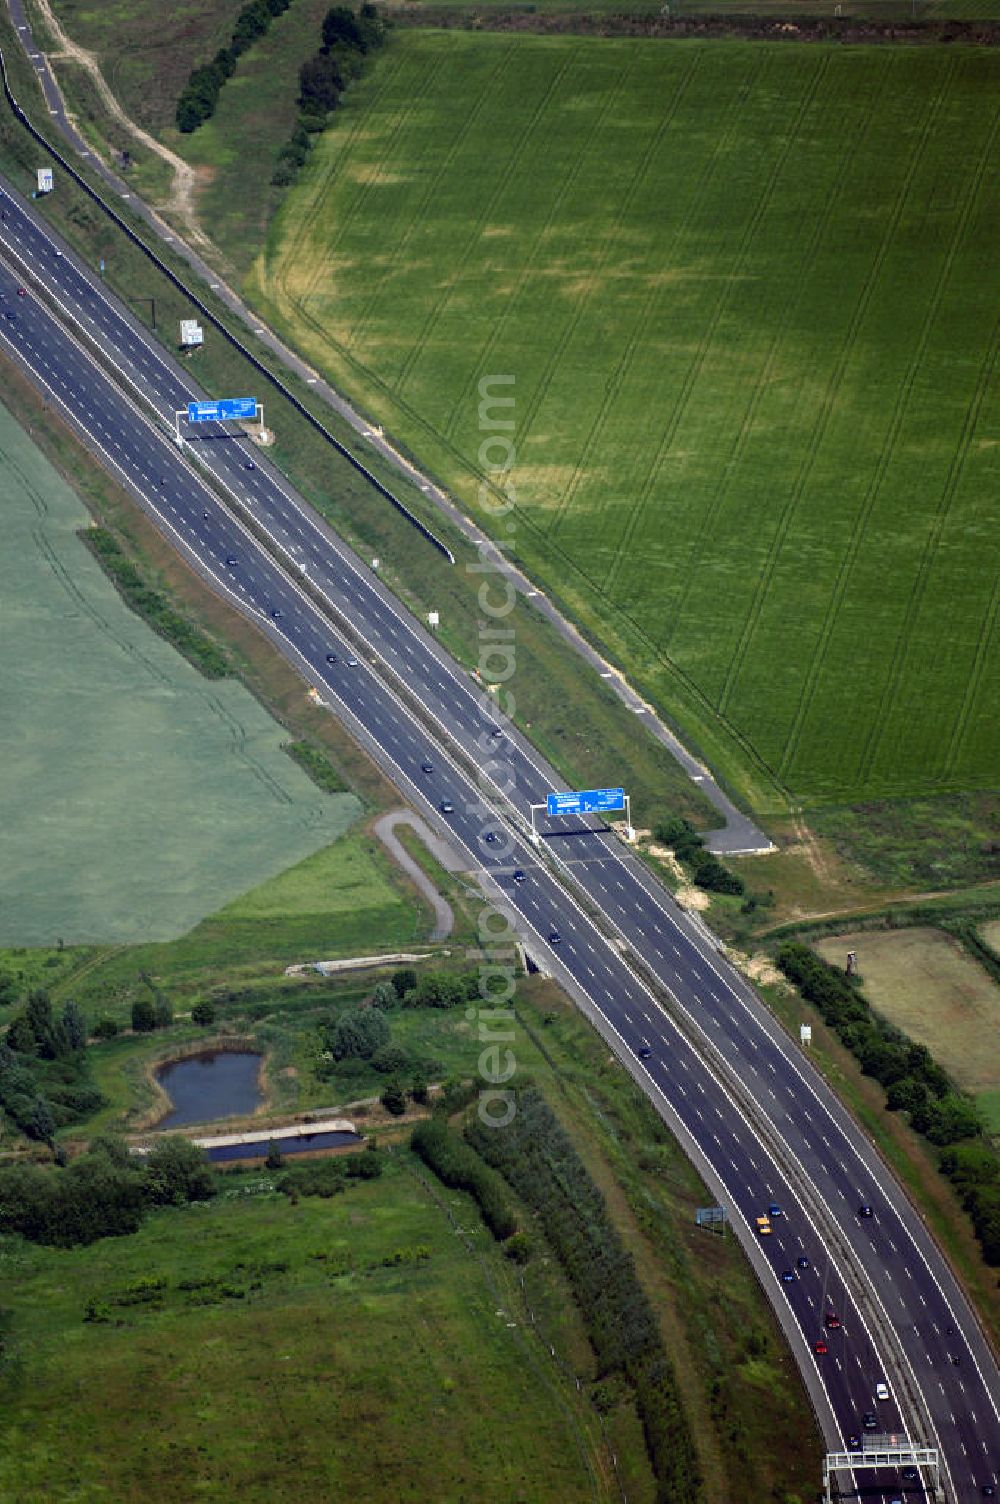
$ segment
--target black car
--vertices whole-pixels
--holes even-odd
[[[518,884],[523,883],[526,879],[526,875],[522,869],[515,869],[512,875],[513,881]]]
[[[449,814],[454,813],[454,806],[452,802],[445,800],[440,803],[439,808],[442,813]]]
[[[919,1470],[915,1467],[909,1466],[902,1469],[901,1476],[902,1480],[906,1482],[919,1482]]]
[[[651,1058],[653,1053],[652,1049],[648,1044],[644,1044],[639,1047],[637,1052],[640,1059],[646,1060]]]
[[[551,930],[548,936],[549,944],[554,946],[561,943],[561,936],[559,932],[555,930]]]
[[[859,1207],[858,1214],[859,1218],[871,1218],[873,1215],[873,1210],[870,1204],[863,1204]]]
[[[872,1412],[865,1412],[863,1416],[863,1429],[869,1431],[875,1431],[878,1427],[878,1423],[877,1416]]]
[[[276,620],[281,618],[284,615],[281,609],[276,607],[272,609],[271,614],[272,618]]]
[[[806,1269],[810,1268],[810,1261],[806,1255],[799,1255],[796,1261],[797,1267],[800,1269]]]
[[[334,653],[328,653],[326,656],[326,663],[333,665],[338,662],[338,656]]]
[[[989,1483],[982,1484],[981,1490],[982,1496],[992,1498],[996,1497],[996,1489],[994,1485]]]
[[[227,566],[231,568],[236,567],[238,563],[236,556],[228,555],[226,561]]]
[[[245,469],[252,471],[256,469],[255,462],[251,459],[245,460]]]
[[[486,843],[492,844],[497,842],[499,838],[497,832],[493,830],[488,830],[484,832],[483,837]]]

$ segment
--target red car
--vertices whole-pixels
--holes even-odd
[[[824,1355],[828,1353],[828,1348],[827,1344],[823,1339],[819,1339],[814,1344],[814,1351],[820,1355]]]
[[[26,290],[22,285],[17,288],[17,295],[20,297],[24,297],[27,295]]]
[[[841,1321],[838,1315],[832,1312],[826,1314],[825,1319],[825,1325],[828,1330],[836,1330],[841,1328]]]

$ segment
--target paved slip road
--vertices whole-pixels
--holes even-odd
[[[197,570],[264,630],[412,798],[468,852],[527,941],[601,1031],[673,1129],[743,1241],[792,1345],[829,1447],[836,1448],[874,1411],[880,1430],[941,1446],[946,1499],[972,1501],[996,1478],[1000,1457],[999,1376],[993,1356],[947,1265],[893,1179],[822,1080],[784,1034],[696,917],[687,914],[609,831],[558,821],[540,849],[526,838],[529,806],[560,785],[554,774],[483,693],[252,447],[214,427],[179,450],[167,433],[175,411],[203,393],[9,189],[0,184],[0,347],[21,364]],[[852,1478],[874,1500],[921,1496],[921,1488],[858,1466]],[[757,1239],[753,1221],[773,1201],[783,1208],[770,1237]],[[885,1376],[893,1399],[876,1403],[873,1387]],[[117,371],[112,381],[93,358],[98,348]],[[843,1325],[826,1333],[823,1315],[833,1308]],[[817,1357],[812,1346],[823,1333],[830,1351]],[[874,1206],[872,1219],[856,1216],[861,1202]]]

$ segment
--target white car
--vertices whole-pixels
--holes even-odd
[[[890,1398],[890,1391],[888,1385],[883,1381],[876,1383],[875,1390],[877,1400],[882,1401],[888,1401]]]

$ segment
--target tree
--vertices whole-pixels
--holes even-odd
[[[393,1115],[400,1116],[406,1112],[406,1100],[405,1093],[399,1080],[394,1077],[388,1081],[381,1095],[381,1102],[385,1109]]]
[[[161,992],[157,992],[154,1003],[155,1028],[168,1028],[173,1022],[172,1006],[167,996]]]
[[[205,999],[195,1003],[191,1010],[191,1016],[192,1022],[200,1026],[209,1027],[215,1023],[215,1009],[213,1004]]]
[[[64,1007],[61,1020],[62,1028],[68,1049],[72,1052],[79,1052],[85,1048],[87,1037],[87,1030],[86,1023],[83,1013],[75,1002],[69,1000]]]
[[[413,1100],[422,1105],[427,1104],[429,1092],[429,1085],[426,1072],[422,1067],[418,1067],[414,1070],[411,1080],[410,1092]]]
[[[390,1011],[396,1007],[399,1001],[399,996],[391,981],[383,981],[376,984],[371,999],[372,1005],[384,1012]]]
[[[37,1055],[45,1059],[54,1059],[58,1052],[51,1003],[48,995],[44,990],[36,989],[29,994],[25,1015],[34,1035]]]
[[[277,1142],[271,1140],[268,1144],[267,1154],[264,1162],[267,1169],[272,1170],[278,1170],[283,1168],[285,1164],[285,1159]]]
[[[94,1031],[95,1037],[101,1040],[107,1040],[116,1037],[120,1031],[120,1026],[116,1020],[108,1016],[103,1016],[95,1022]]]
[[[164,1205],[206,1200],[215,1194],[214,1178],[204,1150],[184,1138],[169,1136],[159,1140],[146,1159],[144,1181],[147,1196],[153,1204]]]
[[[6,1043],[11,1050],[23,1055],[36,1056],[37,1050],[35,1035],[26,1014],[22,1012],[16,1015],[11,1021],[6,1037]]]
[[[328,1046],[333,1057],[338,1060],[354,1058],[369,1059],[390,1040],[390,1027],[383,1014],[377,1009],[358,1009],[344,1015],[337,1020],[332,1032],[328,1034]]]
[[[154,1006],[151,1000],[142,997],[133,1002],[131,1010],[131,1019],[132,1029],[136,1032],[152,1032],[156,1027],[156,1016]]]
[[[392,973],[391,982],[399,999],[403,999],[406,993],[417,985],[417,972],[412,968],[402,968]]]
[[[41,1096],[37,1096],[34,1101],[29,1119],[25,1125],[25,1129],[29,1137],[48,1144],[52,1143],[56,1126],[51,1107],[47,1100]]]
[[[364,29],[348,6],[333,6],[325,16],[322,27],[323,50],[328,52],[339,45],[362,53],[368,50],[368,41]]]
[[[299,100],[302,110],[308,113],[325,115],[336,108],[343,85],[343,77],[337,59],[327,54],[320,53],[310,58],[301,66],[299,78],[300,84]]]

